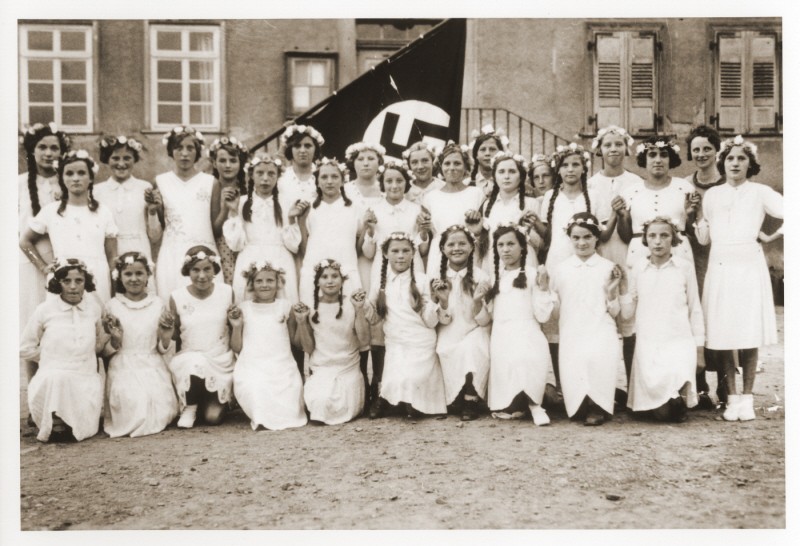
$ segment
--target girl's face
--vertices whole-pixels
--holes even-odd
[[[405,179],[401,173],[395,169],[387,169],[383,175],[383,183],[387,201],[393,204],[399,203],[404,199],[405,193],[406,183]]]
[[[418,150],[411,153],[409,157],[409,165],[418,182],[425,183],[429,181],[432,177],[433,162],[430,154],[425,150]]]
[[[497,241],[496,248],[497,253],[507,269],[514,269],[519,267],[521,258],[522,248],[515,234],[511,232],[503,234]]]
[[[118,182],[124,182],[131,176],[133,167],[135,163],[135,158],[133,152],[126,146],[122,146],[114,149],[111,154],[108,160],[108,165],[111,170],[114,180]]]
[[[669,159],[669,153],[666,148],[656,149],[650,148],[646,153],[646,169],[649,174],[655,177],[663,177],[668,173]]]
[[[520,172],[515,161],[511,159],[506,159],[497,164],[495,171],[495,181],[498,185],[501,192],[508,194],[516,193],[518,191],[520,182]]]
[[[34,151],[34,158],[38,169],[50,173],[54,170],[53,161],[59,158],[62,152],[59,140],[55,135],[49,135],[40,139],[35,146]]]
[[[84,160],[78,160],[67,164],[64,168],[63,173],[63,181],[70,195],[77,196],[82,196],[87,193],[91,180],[89,165]]]
[[[140,296],[145,293],[148,279],[148,274],[145,265],[135,260],[134,263],[124,267],[120,274],[120,278],[127,295],[133,298]]]
[[[472,245],[466,234],[460,231],[450,233],[444,245],[444,254],[447,258],[451,266],[455,269],[459,269],[467,263],[472,249]]]
[[[564,184],[572,186],[580,183],[581,177],[584,171],[584,165],[581,156],[577,154],[573,154],[566,157],[559,168],[559,173]]]
[[[372,150],[364,150],[358,154],[354,161],[355,170],[359,178],[363,180],[370,180],[374,179],[378,172],[379,162],[378,154]]]
[[[446,182],[449,184],[459,184],[463,182],[466,172],[466,168],[461,154],[457,152],[453,152],[443,158],[441,169]]]
[[[413,247],[410,242],[403,240],[398,240],[394,241],[391,241],[387,251],[387,255],[389,263],[393,271],[397,273],[401,273],[409,269],[410,266],[413,259]]]
[[[271,195],[277,183],[279,170],[277,166],[271,163],[260,163],[253,168],[252,175],[254,190],[259,197],[266,197]]]
[[[67,274],[65,278],[60,281],[62,291],[60,296],[63,301],[71,305],[75,305],[81,302],[85,291],[85,277],[83,273],[76,269],[72,269]]]
[[[652,256],[659,258],[671,255],[673,233],[671,227],[664,223],[654,223],[649,225],[646,238],[648,248]]]
[[[223,148],[220,148],[216,153],[216,157],[215,166],[222,180],[230,182],[235,180],[241,168],[241,163],[238,154],[231,154]]]
[[[278,274],[276,271],[262,270],[257,273],[253,279],[253,296],[255,301],[260,302],[273,302],[276,296],[278,288]]]
[[[714,167],[717,150],[710,141],[705,137],[699,136],[692,139],[690,147],[692,158],[698,170],[704,170]]]
[[[477,159],[481,168],[487,171],[491,169],[491,158],[499,151],[497,143],[494,138],[489,138],[480,145],[477,151]]]
[[[189,274],[192,285],[199,291],[207,291],[212,287],[215,275],[213,263],[208,259],[204,259],[195,262],[190,269]]]
[[[298,142],[292,146],[292,163],[300,167],[309,167],[314,159],[315,151],[315,141],[309,136],[305,136]]]
[[[595,252],[597,242],[597,238],[589,229],[575,225],[570,232],[569,237],[574,249],[575,255],[582,259],[586,259],[592,256]]]
[[[538,197],[543,196],[547,191],[553,187],[553,177],[552,170],[546,165],[538,165],[533,171],[532,180],[535,191],[535,196]]]
[[[734,146],[726,157],[724,163],[726,178],[730,181],[737,182],[741,182],[745,181],[750,164],[750,160],[742,146]]]
[[[343,286],[343,281],[341,273],[338,269],[329,267],[324,269],[319,279],[319,287],[323,294],[324,295],[330,298],[337,298]]]
[[[324,198],[331,199],[335,199],[341,195],[342,179],[342,175],[338,168],[332,165],[322,165],[318,171],[317,182],[322,192]]]
[[[181,171],[188,171],[193,168],[197,160],[197,154],[194,137],[186,136],[180,142],[175,145],[172,152],[172,156],[177,168]]]
[[[611,134],[604,137],[600,147],[602,156],[606,165],[612,167],[617,167],[623,163],[626,147],[625,139],[620,135]]]

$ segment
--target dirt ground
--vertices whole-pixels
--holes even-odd
[[[187,431],[171,428],[150,437],[110,439],[102,434],[77,444],[44,444],[36,441],[34,431],[21,422],[21,530],[107,529],[465,529],[784,528],[786,524],[783,315],[779,307],[780,344],[761,350],[763,370],[756,378],[757,421],[728,424],[716,411],[692,411],[688,422],[678,425],[640,421],[622,413],[601,427],[588,427],[555,415],[551,427],[537,428],[529,421],[496,421],[487,416],[465,424],[456,417],[410,421],[400,417],[358,421],[334,427],[310,426],[281,432],[252,431],[244,414],[236,413],[219,428],[201,426]]]

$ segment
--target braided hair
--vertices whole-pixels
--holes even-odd
[[[506,160],[510,160],[514,162],[517,168],[519,174],[518,197],[518,204],[520,212],[525,211],[525,182],[527,175],[527,171],[526,166],[523,162],[521,157],[516,157],[500,151],[492,159],[492,173],[493,187],[490,195],[484,206],[483,216],[488,219],[490,217],[491,211],[499,195],[500,190],[499,185],[496,181],[496,171],[499,165]],[[489,235],[487,230],[482,230],[479,240],[478,251],[478,255],[481,259],[485,256],[489,246]]]
[[[552,216],[556,199],[560,192],[563,181],[560,172],[561,167],[566,158],[576,155],[581,158],[584,165],[583,171],[580,178],[581,187],[586,207],[586,212],[591,214],[591,204],[588,192],[587,176],[588,170],[585,159],[580,151],[574,151],[555,155],[552,165],[556,172],[555,182],[552,191],[551,197],[549,202],[546,220],[547,224],[547,230],[545,236],[546,245],[549,246],[552,238]]]
[[[467,260],[466,267],[466,272],[462,280],[462,291],[471,295],[474,293],[474,274],[473,267],[475,246],[472,235],[464,226],[454,225],[446,229],[441,235],[439,245],[441,255],[440,270],[440,280],[447,282],[447,273],[448,259],[445,254],[444,249],[447,241],[452,234],[459,232],[464,234],[471,247]]]
[[[253,174],[255,167],[261,163],[270,163],[276,166],[279,178],[283,171],[282,162],[278,159],[267,156],[256,156],[249,162],[245,164],[245,170],[247,173],[247,196],[242,211],[242,216],[245,221],[252,222],[252,209],[254,188],[255,184]],[[276,226],[283,227],[282,208],[279,199],[279,190],[277,182],[273,188],[272,192],[274,217]]]
[[[386,285],[388,265],[388,252],[392,242],[397,241],[406,241],[411,247],[413,252],[414,245],[410,238],[407,234],[400,232],[394,232],[381,244],[382,256],[380,286],[376,304],[376,309],[378,316],[382,319],[386,317],[387,310],[386,297],[385,291]],[[421,312],[423,304],[423,300],[416,283],[414,268],[414,259],[412,258],[409,269],[411,278],[409,289],[411,300],[411,307],[417,313]]]
[[[333,269],[339,272],[342,281],[342,285],[339,290],[338,297],[339,308],[335,317],[337,319],[341,318],[343,311],[343,289],[344,283],[349,277],[341,273],[341,266],[335,260],[329,259],[325,259],[314,267],[315,273],[313,281],[314,285],[313,302],[314,313],[311,318],[313,324],[319,324],[319,314],[318,310],[319,304],[319,293],[320,289],[319,282],[326,269]]]
[[[344,179],[346,171],[346,167],[342,164],[338,163],[336,159],[323,158],[316,163],[318,172],[323,166],[332,166],[338,169],[341,176],[342,184],[340,187],[340,192],[346,207],[352,206],[352,202],[347,195],[344,188]],[[316,178],[316,193],[317,195],[312,205],[312,208],[317,208],[322,201],[323,196],[322,191],[319,185],[319,174]]]
[[[37,184],[38,168],[35,157],[35,150],[38,143],[44,138],[48,136],[54,136],[58,139],[61,156],[69,151],[70,144],[70,140],[68,136],[57,128],[56,124],[51,122],[45,125],[37,123],[25,131],[21,139],[26,154],[27,168],[27,185],[32,212],[35,217],[41,209],[41,205],[39,201],[38,189]]]
[[[500,258],[497,249],[498,242],[501,237],[509,233],[513,233],[518,243],[521,247],[520,264],[520,271],[516,278],[512,282],[512,287],[523,289],[527,288],[527,277],[525,267],[527,259],[527,241],[525,236],[517,225],[501,225],[496,230],[493,237],[494,261],[494,284],[487,294],[486,299],[487,302],[492,300],[499,294],[500,274]]]
[[[88,207],[91,212],[95,212],[99,208],[99,203],[94,199],[93,192],[93,188],[95,173],[98,167],[85,150],[80,150],[77,152],[69,152],[63,156],[59,161],[57,170],[58,176],[58,181],[61,192],[60,204],[57,210],[58,215],[62,216],[66,208],[69,197],[69,193],[63,178],[65,167],[70,164],[81,161],[87,166],[90,182],[88,188]]]

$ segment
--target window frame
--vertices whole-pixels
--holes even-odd
[[[338,54],[329,52],[310,52],[288,51],[284,53],[286,86],[285,93],[285,106],[284,104],[285,118],[288,120],[295,118],[307,110],[307,109],[296,111],[293,108],[293,89],[294,61],[299,60],[326,61],[330,68],[328,79],[330,86],[330,94],[338,90]],[[309,108],[313,107],[316,103],[310,103]]]

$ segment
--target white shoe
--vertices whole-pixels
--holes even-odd
[[[534,404],[530,404],[529,406],[532,416],[533,421],[536,426],[546,426],[550,424],[550,419],[545,409],[540,405]]]
[[[728,396],[726,408],[723,414],[723,419],[727,421],[735,421],[739,420],[740,403],[740,395],[729,394]]]
[[[177,423],[177,428],[193,428],[196,418],[197,409],[197,405],[187,405],[183,410]]]
[[[753,394],[746,394],[740,396],[740,404],[738,414],[738,419],[741,421],[747,421],[754,420],[756,417],[754,409],[753,398]]]

